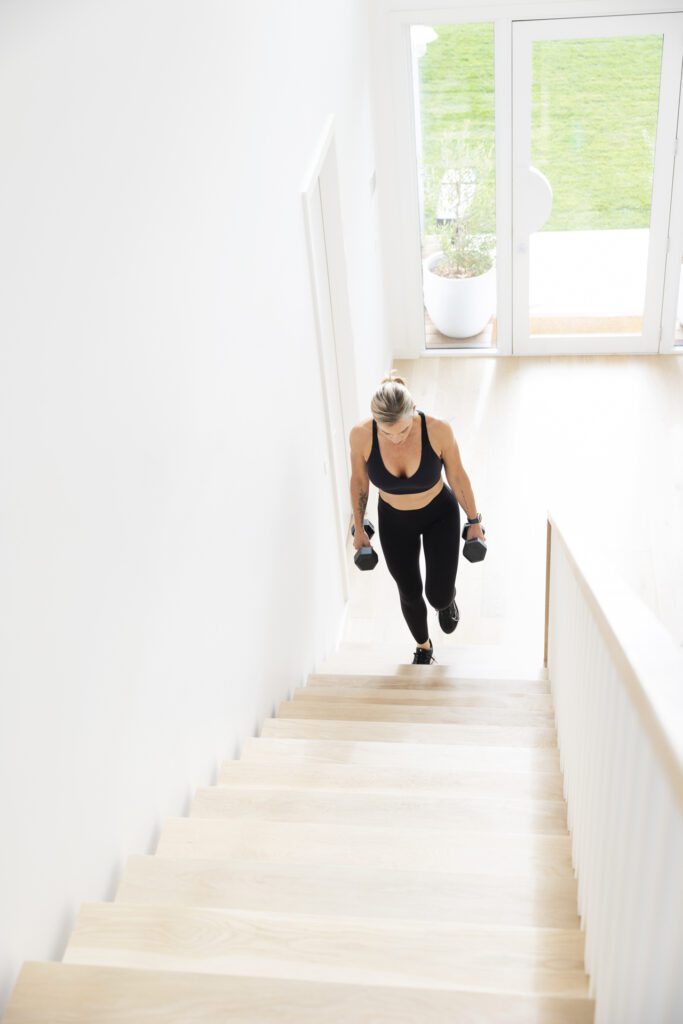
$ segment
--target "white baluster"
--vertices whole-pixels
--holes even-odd
[[[657,796],[661,789],[657,784],[653,754],[636,723],[634,730],[634,739],[630,754],[633,782],[630,792],[631,809],[626,838],[619,946],[615,960],[615,984],[611,1002],[614,1018],[625,1022],[632,1021],[640,1024],[640,1019],[636,1014],[635,988],[639,963],[648,940],[643,919],[644,901],[649,888],[647,874],[648,867],[646,851],[650,849],[650,838],[655,831],[659,811]]]
[[[603,741],[604,727],[604,718],[602,713],[605,697],[606,679],[609,669],[609,662],[605,646],[598,634],[596,634],[597,645],[595,674],[588,720],[586,724],[587,742],[589,750],[589,769],[590,787],[586,818],[587,853],[584,870],[585,914],[586,943],[596,924],[596,880],[599,868],[600,842],[604,809],[604,745]],[[588,970],[588,945],[586,951],[586,961]]]
[[[621,930],[624,866],[628,853],[626,846],[628,836],[629,796],[633,780],[633,762],[630,755],[633,748],[635,728],[632,710],[628,704],[622,689],[618,686],[615,696],[615,728],[616,752],[615,765],[617,773],[610,797],[614,811],[609,835],[604,838],[608,845],[607,855],[609,868],[604,879],[605,885],[601,911],[607,918],[606,940],[600,955],[602,967],[596,978],[596,1024],[606,1021],[614,1023],[612,1013],[613,993],[619,966],[618,960]],[[605,723],[607,730],[611,723]]]
[[[656,899],[662,875],[667,875],[667,850],[673,839],[675,822],[665,814],[665,784],[649,744],[647,743],[649,766],[648,772],[651,782],[647,796],[648,812],[642,830],[633,837],[634,847],[638,850],[639,858],[633,885],[637,891],[634,916],[629,936],[630,947],[625,956],[625,968],[628,972],[628,1016],[634,1023],[653,1019],[650,1012],[651,998],[655,993],[652,983],[655,976],[654,970],[660,952],[659,923],[662,908]]]

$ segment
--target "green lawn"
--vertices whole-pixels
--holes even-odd
[[[627,228],[643,228],[649,225],[653,158],[658,106],[661,36],[603,39],[544,41],[533,44],[532,163],[548,177],[554,192],[553,212],[545,230]],[[487,24],[434,26],[439,38],[430,44],[420,63],[422,124],[425,168],[438,161],[443,140],[454,134],[491,144],[494,137],[493,25]],[[433,212],[433,203],[428,196],[425,206],[428,218]]]

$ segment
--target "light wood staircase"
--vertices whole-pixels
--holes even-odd
[[[247,741],[240,759],[223,764],[218,785],[196,791],[189,817],[167,819],[154,856],[130,856],[114,902],[83,903],[62,963],[27,962],[23,966],[3,1020],[8,1024],[220,1024],[228,1021],[300,1024],[458,1024],[587,1024],[593,1020],[593,1001],[589,998],[550,692],[541,672],[534,678],[458,678],[452,666],[369,665],[341,652],[264,723],[261,736]]]

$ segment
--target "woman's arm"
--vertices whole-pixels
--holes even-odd
[[[355,532],[354,545],[359,546],[363,539],[364,533],[363,523],[369,495],[369,480],[365,458],[363,454],[363,429],[357,426],[351,429],[349,438],[351,453],[351,468],[350,491],[354,520]],[[365,542],[369,544],[368,537]]]
[[[462,463],[458,446],[451,427],[447,421],[439,421],[439,430],[442,449],[441,457],[443,461],[447,480],[459,503],[464,510],[468,518],[475,518],[477,514],[476,503],[471,483]],[[467,540],[477,537],[484,539],[483,531],[480,525],[476,524],[468,528]]]

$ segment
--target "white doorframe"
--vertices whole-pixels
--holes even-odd
[[[347,551],[352,517],[350,495],[350,473],[347,438],[352,425],[357,421],[355,374],[339,194],[334,132],[334,115],[329,115],[317,152],[301,190],[304,212],[312,291],[315,311],[322,398],[325,411],[327,452],[326,469],[331,488],[344,599],[348,600],[349,588]]]
[[[386,241],[384,258],[388,328],[394,341],[394,358],[445,357],[482,357],[512,354],[512,188],[511,93],[512,71],[511,37],[513,22],[643,15],[680,11],[680,4],[666,0],[554,0],[550,2],[522,2],[511,0],[476,5],[470,0],[443,0],[437,9],[431,0],[373,0],[372,8],[374,109],[377,128],[377,194],[382,235]],[[496,148],[498,257],[498,349],[456,349],[428,350],[425,346],[420,232],[415,145],[410,26],[486,22],[495,22],[495,73],[497,140]],[[676,193],[683,210],[683,179]],[[678,256],[683,251],[683,239],[679,240]],[[667,293],[674,288],[667,278]]]
[[[683,257],[683,149],[683,87],[679,91],[679,104],[675,148],[674,167],[669,221],[667,254],[659,350],[660,354],[673,354],[675,350],[681,352],[682,345],[674,346],[679,296],[681,285],[681,268]],[[683,76],[680,84],[683,86]]]

